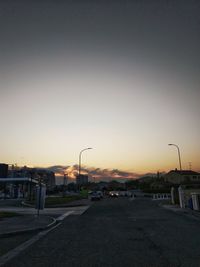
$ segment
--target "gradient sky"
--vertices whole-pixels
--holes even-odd
[[[0,97],[1,127],[0,150],[0,161],[19,165],[48,166],[56,164],[71,165],[77,164],[79,151],[87,146],[95,148],[83,154],[83,164],[92,167],[111,168],[140,173],[156,171],[167,171],[178,166],[178,159],[175,147],[168,147],[167,143],[177,143],[181,148],[183,168],[188,169],[188,162],[192,162],[192,169],[200,171],[200,62],[200,15],[200,2],[193,0],[150,1],[146,0],[117,1],[60,1],[12,1],[8,0],[0,2]]]

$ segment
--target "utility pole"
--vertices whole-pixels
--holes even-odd
[[[189,166],[189,169],[191,172],[192,168],[192,162],[188,162]]]

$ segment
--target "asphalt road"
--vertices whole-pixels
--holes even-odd
[[[119,267],[160,267],[164,266],[169,267],[200,267],[200,221],[190,217],[170,211],[158,206],[158,203],[147,199],[139,199],[132,201],[125,199],[106,199],[96,203],[87,210],[83,215],[79,216],[72,215],[66,218],[61,225],[52,231],[47,235],[22,252],[18,256],[7,263],[6,267],[58,266],[77,267],[108,267],[112,266]]]

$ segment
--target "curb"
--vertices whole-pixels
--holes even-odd
[[[35,228],[31,228],[22,230],[14,231],[9,232],[0,234],[0,237],[8,237],[12,236],[17,235],[28,233],[29,233],[33,232],[32,233],[40,231],[46,230],[52,227],[58,223],[56,219],[52,217],[50,217],[52,220],[52,222],[45,226]]]
[[[55,205],[45,207],[47,208],[65,208],[70,207],[68,208],[74,207],[78,207],[89,206],[86,204],[73,204],[69,205],[71,204],[67,205],[67,204],[62,206],[60,205]]]
[[[35,206],[27,203],[23,201],[22,200],[21,205],[27,207],[34,208]]]
[[[70,204],[65,204],[61,205],[63,204],[57,205],[45,206],[45,208],[63,208],[67,207],[65,208],[70,207],[68,208],[74,207],[78,207],[87,206],[87,204],[72,204],[68,203]],[[36,206],[23,202],[21,202],[22,205],[26,207],[34,208]]]

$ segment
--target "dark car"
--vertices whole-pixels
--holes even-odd
[[[101,197],[99,193],[98,192],[94,192],[90,194],[90,200],[93,201],[97,201],[101,199]]]

